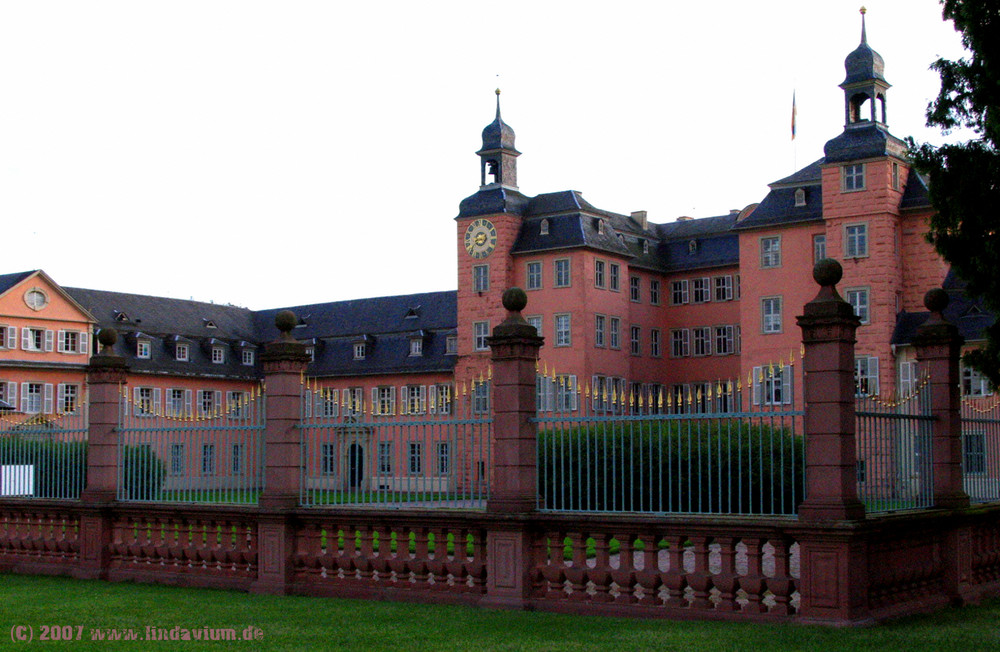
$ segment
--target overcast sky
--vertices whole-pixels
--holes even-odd
[[[324,2],[184,1],[0,1],[0,273],[42,268],[63,285],[268,307],[456,288],[455,218],[459,201],[478,190],[481,131],[493,118],[496,87],[500,86],[503,118],[517,133],[519,188],[528,195],[574,188],[600,208],[622,213],[646,209],[652,222],[722,214],[762,199],[770,183],[821,157],[823,144],[843,128],[843,60],[860,41],[859,0],[687,1]],[[940,84],[928,65],[938,57],[960,58],[961,42],[935,0],[869,0],[867,18],[869,44],[886,59],[888,124],[894,135],[941,142],[938,132],[924,127],[924,110]],[[789,139],[793,88],[798,106],[798,137]]]

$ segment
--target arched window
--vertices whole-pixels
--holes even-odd
[[[540,235],[549,235],[549,223],[548,219],[542,219],[540,222]]]

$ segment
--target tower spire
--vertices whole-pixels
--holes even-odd
[[[500,103],[500,97],[501,91],[498,87],[495,91],[496,97],[496,120],[501,120]]]
[[[517,189],[516,170],[516,164],[515,160],[519,153],[514,147],[515,135],[513,129],[502,121],[500,107],[500,90],[498,87],[495,91],[496,97],[496,113],[494,121],[485,128],[482,133],[483,146],[477,153],[481,159],[481,187],[485,188],[494,184],[512,189]]]
[[[867,44],[865,18],[866,9],[863,5],[860,10],[862,21],[861,44],[865,45]]]

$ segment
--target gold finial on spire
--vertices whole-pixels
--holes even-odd
[[[860,9],[860,13],[863,15],[865,15],[867,10],[866,11],[866,7],[862,6]],[[499,94],[499,89],[497,89],[497,94]]]
[[[501,93],[501,92],[500,88],[496,88],[495,93],[498,97]],[[864,8],[862,8],[862,13],[864,12]]]

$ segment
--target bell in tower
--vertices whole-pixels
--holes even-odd
[[[484,128],[482,135],[483,146],[477,153],[481,160],[481,188],[495,187],[497,186],[517,190],[516,157],[521,154],[514,147],[515,134],[512,128],[501,120],[499,100],[500,90],[496,89],[497,103],[495,120]]]
[[[846,79],[839,85],[845,91],[845,126],[857,125],[865,123],[886,126],[886,91],[891,86],[884,78],[884,62],[881,56],[867,44],[865,21],[866,8],[861,7],[862,23],[861,44],[845,58]]]

